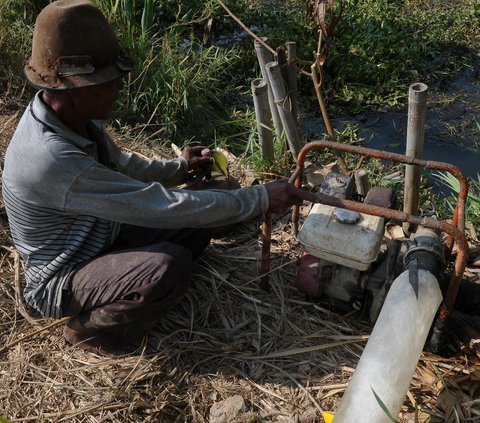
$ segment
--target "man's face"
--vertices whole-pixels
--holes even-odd
[[[123,81],[121,78],[110,82],[99,85],[79,88],[75,89],[74,101],[76,110],[87,120],[104,120],[111,117],[114,105],[118,95],[118,93],[123,86]]]

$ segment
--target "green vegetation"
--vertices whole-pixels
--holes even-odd
[[[480,27],[477,1],[466,1],[448,5],[444,2],[414,0],[408,1],[368,0],[347,0],[342,21],[337,27],[329,60],[327,64],[328,74],[333,80],[330,89],[341,105],[354,110],[360,110],[366,107],[382,108],[400,105],[405,101],[408,85],[420,79],[427,84],[437,82],[441,79],[452,77],[461,67],[466,66],[475,54],[471,47],[480,43],[480,37],[477,31]]]
[[[252,38],[243,34],[229,43],[222,42],[240,28],[225,12],[216,0],[193,1],[113,0],[95,0],[112,22],[117,32],[137,59],[137,67],[132,76],[118,115],[120,122],[152,125],[153,132],[163,125],[165,136],[183,139],[205,134],[204,139],[211,139],[215,127],[230,120],[233,113],[248,106],[245,102],[231,101],[249,93],[249,83],[259,72],[252,49]],[[421,80],[428,83],[451,77],[475,55],[480,43],[480,7],[477,1],[469,0],[451,5],[439,1],[405,0],[343,0],[343,14],[332,37],[326,40],[328,48],[324,70],[326,98],[331,111],[341,108],[351,111],[398,106],[405,102],[408,85],[413,81]],[[259,35],[268,37],[270,45],[274,48],[288,41],[297,41],[299,59],[312,61],[318,38],[317,29],[306,23],[304,1],[242,1],[232,2],[230,6],[236,15]],[[4,0],[1,5],[0,30],[2,69],[2,85],[21,79],[21,68],[28,51],[34,17],[49,0]],[[303,96],[315,97],[310,78],[302,77],[300,83]],[[311,99],[306,102],[316,109],[316,100]],[[223,131],[231,135],[228,125],[221,125]]]
[[[477,179],[470,181],[469,193],[467,198],[465,214],[466,214],[466,220],[469,220],[477,230],[480,229],[480,175],[477,174]],[[453,194],[449,196],[443,204],[451,215],[454,209],[459,191],[459,182],[454,176],[448,173],[441,173],[439,172],[434,174],[434,177],[444,185],[453,191]]]

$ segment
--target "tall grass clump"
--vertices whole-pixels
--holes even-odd
[[[208,140],[213,137],[215,124],[228,118],[224,103],[235,78],[234,67],[238,60],[235,49],[206,45],[201,38],[204,25],[215,9],[213,0],[198,2],[188,1],[179,3],[175,1],[155,2],[148,0],[98,0],[97,2],[109,16],[117,32],[132,53],[136,61],[136,68],[130,77],[129,83],[122,99],[119,114],[126,123],[133,125],[137,122],[148,126],[149,132],[162,130],[164,137],[180,141],[194,137],[199,140]]]
[[[183,38],[177,30],[173,28],[167,32],[158,40],[152,43],[144,58],[142,66],[132,84],[128,101],[129,109],[136,118],[157,125],[162,125],[169,136],[188,137],[199,134],[199,129],[205,131],[205,135],[211,135],[215,122],[221,118],[226,119],[228,114],[220,102],[222,82],[227,77],[228,69],[225,65],[234,54],[231,50],[222,50],[216,47],[203,48],[192,38]]]

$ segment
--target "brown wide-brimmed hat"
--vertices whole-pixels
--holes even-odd
[[[32,54],[24,69],[28,81],[37,88],[58,89],[68,89],[96,85],[112,81],[126,75],[133,67],[133,61],[122,48],[111,26],[101,11],[88,0],[58,0],[45,7],[37,17],[34,30],[32,44]]]

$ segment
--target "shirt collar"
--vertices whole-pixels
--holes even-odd
[[[31,104],[31,111],[36,118],[54,130],[53,131],[71,141],[72,143],[80,148],[84,148],[94,144],[94,142],[83,137],[69,128],[62,122],[51,108],[43,101],[42,96],[43,90],[40,90],[35,96]]]

